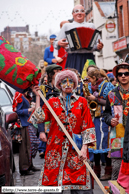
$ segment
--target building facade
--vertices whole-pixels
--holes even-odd
[[[113,0],[80,0],[80,5],[81,3],[84,7],[86,11],[85,21],[94,23],[95,27],[100,31],[102,41],[104,45],[104,46],[101,52],[94,52],[95,55],[96,65],[100,68],[108,70],[112,69],[115,66],[118,59],[117,55],[114,51],[112,45],[113,42],[117,40],[118,36],[117,27],[117,23],[115,7],[115,1]]]
[[[86,11],[86,15],[85,20],[89,22],[92,22],[93,24],[93,4],[94,0],[80,0],[80,2],[84,7]]]
[[[84,7],[86,11],[86,21],[94,23],[93,22],[93,2],[104,2],[115,1],[113,0],[80,0],[80,5],[81,3]]]
[[[24,27],[25,26],[19,27],[8,27],[10,26],[5,27],[3,32],[1,32],[1,35],[11,43],[15,48],[21,52],[26,51],[30,50],[29,49],[30,44],[31,40],[31,36],[29,30],[29,25],[27,25]]]
[[[1,35],[10,42],[11,42],[11,36],[15,34],[17,32],[18,33],[22,33],[20,32],[24,33],[22,32],[29,33],[29,25],[25,25],[27,26],[17,27],[8,27],[10,26],[5,27],[3,32],[1,32]]]
[[[117,21],[115,9],[115,2],[100,2],[96,1],[94,2],[93,3],[93,19],[96,29],[100,31],[101,39],[104,45],[103,50],[102,48],[101,52],[97,52],[93,53],[95,54],[96,65],[100,68],[108,70],[110,70],[115,66],[116,66],[117,59],[117,55],[116,54],[113,50],[112,43],[117,40],[118,35],[117,30]]]
[[[15,48],[21,52],[22,53],[29,50],[30,45],[32,37],[31,39],[31,37],[28,33],[24,32],[19,32],[21,33],[16,32],[12,35],[11,36],[11,43],[14,47]]]
[[[112,47],[113,45],[113,50],[120,58],[125,59],[125,58],[127,54],[128,52],[129,54],[129,1],[127,0],[116,0],[116,8],[118,19],[117,17],[118,29],[118,37],[116,41],[114,41]]]
[[[80,4],[80,0],[74,0],[74,6]]]

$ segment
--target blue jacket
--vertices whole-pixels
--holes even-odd
[[[29,122],[26,121],[29,119],[31,113],[28,112],[29,107],[30,109],[30,104],[28,100],[22,96],[22,102],[20,103],[18,103],[16,113],[17,113],[19,118],[21,122],[22,127],[25,127],[31,125]]]
[[[46,48],[45,47],[44,56],[44,61],[45,61],[49,64],[47,65],[52,64],[53,64],[52,59],[56,58],[53,56],[53,52],[50,51],[50,46]]]

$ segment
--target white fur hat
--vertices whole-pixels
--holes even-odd
[[[78,79],[76,73],[72,72],[74,71],[69,70],[65,70],[60,72],[56,75],[55,80],[55,87],[59,89],[61,89],[60,82],[61,84],[61,81],[68,77],[69,78],[71,78],[73,80],[74,84],[74,88],[72,89],[75,89],[77,87],[78,83]]]

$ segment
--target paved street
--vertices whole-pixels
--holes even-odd
[[[14,158],[16,169],[15,173],[14,174],[14,182],[15,186],[37,186],[40,173],[40,171],[34,173],[34,175],[26,176],[20,176],[19,169],[19,158],[18,153],[16,154],[14,154]],[[35,159],[33,159],[33,162],[34,166],[39,167],[37,168],[41,168],[43,163],[43,159],[40,158],[38,154],[37,155]],[[94,194],[103,194],[103,193],[95,181],[94,192]],[[108,182],[106,181],[104,181],[102,182],[104,186],[108,185]],[[104,173],[104,169],[102,169],[102,174]],[[103,166],[102,168],[104,168]]]

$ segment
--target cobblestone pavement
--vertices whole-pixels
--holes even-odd
[[[17,186],[37,186],[38,184],[39,177],[40,175],[40,171],[34,172],[34,175],[24,176],[20,176],[19,169],[19,154],[17,153],[18,154],[14,154],[14,158],[15,164],[16,169],[14,175],[14,185]],[[33,161],[34,166],[39,167],[37,168],[42,168],[43,162],[44,160],[40,158],[38,154],[37,155]],[[96,182],[94,184],[94,194],[103,194],[103,193]],[[109,185],[108,184],[108,181],[104,181],[101,183],[105,186]],[[104,168],[102,165],[102,174],[104,174]],[[67,192],[64,193],[67,194]],[[15,194],[17,194],[16,192]],[[31,194],[33,194],[32,192]]]
[[[33,175],[25,176],[21,176],[19,170],[19,154],[14,154],[14,158],[15,166],[16,170],[15,168],[14,179],[14,185],[17,186],[38,186],[38,182],[40,174],[40,171],[33,172],[35,173]],[[33,165],[41,169],[43,164],[43,159],[41,159],[38,155],[38,153],[35,159],[33,159]],[[16,192],[15,194],[17,194]]]

